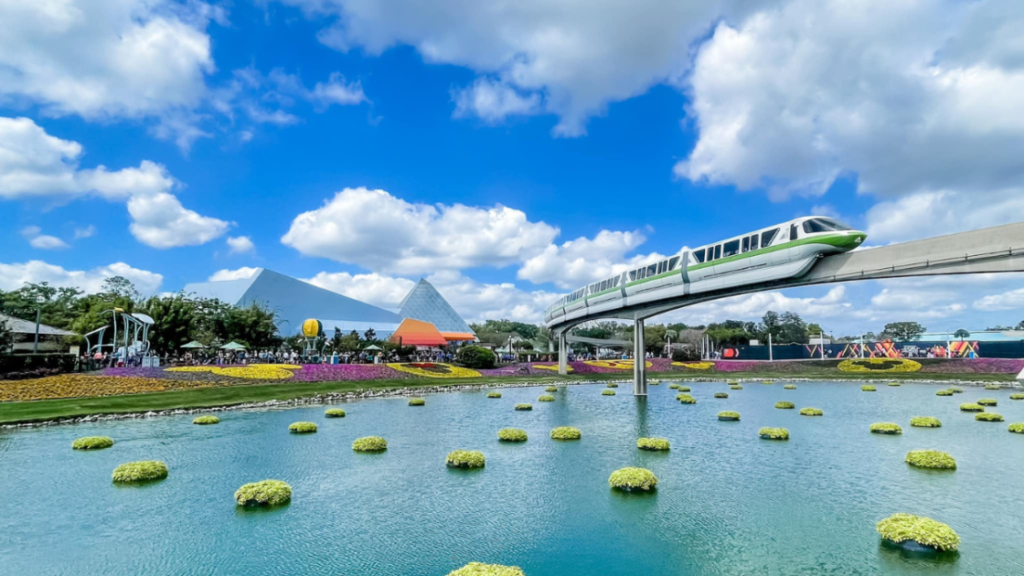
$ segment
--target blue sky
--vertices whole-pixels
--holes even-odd
[[[533,322],[556,294],[658,256],[813,212],[834,215],[865,231],[875,245],[1024,220],[1019,151],[1024,149],[1024,54],[1014,40],[1024,28],[1024,9],[1010,0],[959,2],[934,0],[901,7],[875,0],[740,2],[556,2],[488,3],[334,0],[199,2],[112,0],[101,5],[72,1],[52,6],[16,0],[0,10],[0,251],[0,290],[37,280],[94,290],[105,275],[123,274],[149,293],[174,292],[189,282],[232,277],[264,266],[382,306],[393,307],[418,277],[428,277],[469,320],[501,316]],[[838,334],[878,331],[887,320],[918,320],[933,329],[975,328],[1024,321],[1024,293],[1019,276],[865,283],[768,293],[695,307],[665,317],[692,322],[758,318],[768,309],[797,311]]]

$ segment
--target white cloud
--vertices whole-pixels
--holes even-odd
[[[476,116],[489,123],[499,123],[509,116],[514,115],[529,115],[539,113],[541,101],[539,94],[522,95],[514,88],[501,82],[485,78],[479,78],[470,86],[454,92],[453,96],[456,106],[453,116],[458,118]]]
[[[223,269],[216,272],[208,278],[208,281],[226,281],[252,278],[251,277],[262,269],[255,267],[241,267],[235,270]]]
[[[759,321],[767,311],[772,310],[779,312],[791,311],[799,314],[810,322],[816,321],[820,318],[840,318],[846,316],[854,306],[848,301],[845,286],[839,285],[831,288],[821,297],[810,297],[802,298],[790,297],[779,291],[763,292],[732,297],[701,304],[666,314],[665,318],[660,318],[656,320],[668,322],[677,320],[696,325],[722,321],[729,319]]]
[[[973,307],[978,310],[989,311],[1019,310],[1024,309],[1024,288],[1020,288],[998,294],[988,295],[977,300],[973,303]]]
[[[1020,221],[1024,215],[1024,189],[1016,188],[983,195],[951,191],[923,192],[890,201],[881,202],[870,208],[867,214],[867,232],[872,242],[896,242],[958,232]]]
[[[310,99],[322,105],[354,105],[359,104],[367,100],[359,81],[346,83],[344,76],[337,72],[330,74],[328,82],[318,82],[309,94]]]
[[[251,252],[255,250],[254,244],[248,236],[241,236],[237,237],[228,237],[226,241],[229,247],[229,253],[231,254]]]
[[[0,100],[16,103],[25,100],[38,102],[46,115],[77,115],[90,120],[160,116],[170,111],[194,108],[205,96],[205,76],[215,71],[206,27],[210,18],[223,19],[222,12],[200,1],[181,3],[164,0],[108,0],[101,2],[65,0],[10,0],[0,3]]]
[[[39,249],[60,249],[67,248],[70,246],[61,239],[54,236],[42,234],[41,228],[37,226],[29,226],[22,229],[21,233],[29,242],[30,246]]]
[[[414,281],[403,278],[384,276],[376,273],[360,274],[320,272],[315,276],[304,281],[322,288],[336,292],[355,299],[388,309],[396,309],[402,300],[412,289],[415,285]]]
[[[441,205],[411,204],[384,191],[362,188],[346,188],[324,203],[323,207],[299,214],[281,241],[305,254],[363,266],[373,271],[412,274],[437,270],[455,270],[482,266],[499,267],[526,260],[543,250],[558,233],[558,229],[541,222],[530,222],[522,211],[498,205],[487,209],[460,205]]]
[[[79,169],[79,160],[83,152],[80,144],[51,136],[29,118],[0,118],[0,200],[40,196],[60,196],[72,198],[94,195],[113,201],[126,201],[131,220],[130,230],[140,242],[158,248],[202,244],[223,234],[229,226],[227,222],[203,216],[184,208],[176,197],[169,192],[176,184],[163,166],[147,160],[142,161],[138,167],[111,171],[102,166],[92,169]]]
[[[92,237],[96,231],[95,226],[91,225],[74,229],[74,239],[80,239]]]
[[[572,290],[591,282],[607,278],[631,269],[663,259],[663,255],[656,253],[634,256],[627,259],[625,255],[645,242],[645,236],[639,232],[623,232],[602,230],[592,239],[582,237],[559,245],[549,244],[543,252],[525,261],[516,277],[536,283],[552,282],[561,289]]]
[[[36,260],[23,263],[0,264],[0,290],[14,290],[29,282],[34,283],[47,282],[54,287],[77,287],[88,293],[95,293],[101,291],[104,280],[114,276],[122,276],[132,281],[138,291],[144,295],[155,294],[163,280],[163,275],[131,267],[123,262],[119,262],[85,271],[81,270],[67,270],[59,266]]]

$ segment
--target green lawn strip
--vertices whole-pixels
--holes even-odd
[[[287,400],[323,394],[377,390],[414,389],[426,387],[502,384],[521,382],[537,383],[625,380],[632,380],[632,371],[617,373],[591,374],[501,376],[459,379],[392,379],[384,380],[242,385],[130,395],[0,403],[0,424],[36,422],[89,415],[135,413],[176,409],[217,407],[275,400]],[[829,381],[842,380],[912,380],[1013,382],[1014,374],[990,374],[854,373],[844,373],[826,369],[820,371],[805,369],[798,372],[708,372],[704,373],[648,372],[649,376],[665,380],[685,380],[768,379],[782,380],[792,378]]]

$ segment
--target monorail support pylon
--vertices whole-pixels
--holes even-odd
[[[646,361],[646,356],[644,343],[645,335],[644,319],[635,319],[634,325],[634,396],[647,396]]]
[[[558,373],[563,376],[567,375],[567,334],[564,330],[558,333]]]

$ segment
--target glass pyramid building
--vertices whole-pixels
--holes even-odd
[[[432,323],[448,341],[461,340],[475,341],[475,334],[466,322],[428,281],[421,279],[418,283],[406,296],[400,304],[399,316]]]

